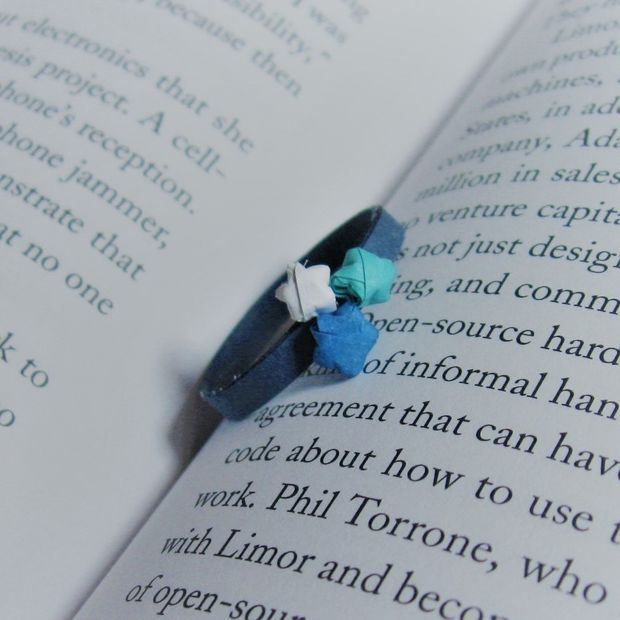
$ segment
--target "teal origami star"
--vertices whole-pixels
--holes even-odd
[[[359,247],[347,250],[342,267],[331,276],[330,285],[337,297],[349,299],[360,306],[386,302],[390,296],[390,290],[396,275],[394,264],[388,259],[382,258]]]

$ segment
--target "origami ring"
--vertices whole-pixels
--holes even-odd
[[[315,343],[308,323],[298,323],[291,320],[285,305],[274,297],[275,289],[287,278],[283,273],[257,300],[236,326],[217,352],[201,378],[199,389],[202,398],[228,419],[241,419],[278,394],[312,364]],[[373,207],[364,210],[336,229],[299,260],[311,264],[327,264],[332,271],[340,266],[347,250],[352,247],[361,247],[379,256],[393,260],[399,253],[404,235],[404,228],[381,207]]]

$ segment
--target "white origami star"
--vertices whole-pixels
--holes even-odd
[[[329,285],[330,275],[330,268],[325,265],[312,266],[307,268],[298,262],[287,266],[287,282],[280,285],[274,293],[277,299],[287,304],[290,315],[293,320],[299,322],[306,322],[317,316],[319,313],[336,311],[337,307],[335,295]]]

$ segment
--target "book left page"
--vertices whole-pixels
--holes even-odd
[[[280,266],[330,227],[377,196],[405,162],[412,134],[400,137],[398,126],[415,96],[415,85],[403,86],[404,62],[420,52],[405,20],[407,4],[304,2],[193,3],[155,0],[80,3],[4,0],[0,8],[0,417],[2,556],[2,618],[66,618],[119,550],[187,459],[189,430],[177,416],[183,396],[226,331]],[[311,211],[294,241],[282,235]],[[372,122],[378,108],[386,116],[381,123]],[[432,118],[431,106],[420,111]]]

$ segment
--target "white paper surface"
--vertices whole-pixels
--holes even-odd
[[[616,46],[594,23],[614,24],[619,10],[610,5],[542,2],[394,196],[389,206],[409,226],[393,297],[388,304],[369,308],[369,316],[382,332],[361,376],[346,383],[315,369],[243,423],[221,426],[84,608],[79,618],[189,618],[204,614],[214,618],[428,618],[561,620],[612,619],[620,608],[617,575],[620,394],[617,381],[620,358],[618,278],[619,168],[614,143],[618,98]]]
[[[380,198],[402,171],[415,147],[522,3],[510,3],[511,14],[483,2],[447,9],[430,4],[367,2],[371,14],[360,19],[352,3],[312,2],[337,24],[336,29],[309,12],[309,4],[262,2],[265,11],[284,14],[284,25],[271,31],[259,17],[241,13],[232,3],[191,3],[214,24],[210,35],[186,2],[53,2],[4,0],[0,9],[1,296],[0,437],[2,460],[2,617],[66,618],[95,584],[204,437],[204,423],[182,406],[189,389],[221,340],[249,304],[287,261],[353,212]],[[482,36],[477,9],[492,23]],[[465,16],[471,16],[472,26],[460,31]],[[313,51],[298,52],[302,42]]]

